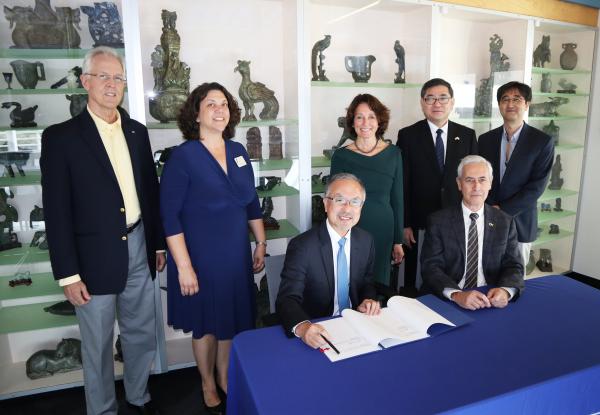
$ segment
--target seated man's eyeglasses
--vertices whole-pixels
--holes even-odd
[[[98,78],[99,79],[103,82],[107,82],[111,79],[116,83],[118,84],[125,83],[127,79],[124,75],[112,75],[101,73],[102,74],[85,73],[85,75],[93,76]]]
[[[353,207],[357,208],[362,206],[364,202],[364,201],[358,198],[347,199],[343,197],[339,196],[332,197],[326,196],[324,197],[327,199],[332,200],[335,205],[340,206],[344,206],[348,204],[352,207]]]
[[[519,104],[525,101],[524,100],[522,97],[513,97],[515,98],[507,97],[506,96],[501,98],[501,103],[504,104],[512,103],[515,104]]]
[[[443,105],[447,104],[450,101],[451,97],[446,95],[443,95],[439,97],[428,95],[423,98],[424,102],[428,105],[433,105],[436,101]]]

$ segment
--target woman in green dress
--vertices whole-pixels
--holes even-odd
[[[375,271],[375,281],[386,286],[390,284],[391,261],[396,264],[403,260],[404,254],[402,246],[403,230],[403,191],[402,158],[399,148],[384,141],[383,136],[389,121],[389,109],[375,97],[369,94],[359,94],[353,100],[347,110],[346,123],[354,142],[335,151],[331,161],[331,175],[342,172],[349,172],[360,178],[364,183],[367,195],[358,226],[371,233],[374,239],[376,252]]]

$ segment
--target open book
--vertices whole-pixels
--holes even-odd
[[[376,316],[369,316],[350,309],[343,310],[342,317],[319,322],[329,333],[329,340],[340,353],[327,346],[321,350],[333,362],[426,338],[449,330],[461,325],[468,323],[470,319],[449,305],[431,295],[427,295],[418,299],[396,296],[390,298],[387,303],[387,307],[381,309],[381,313]],[[433,308],[446,315],[448,319],[432,309]]]

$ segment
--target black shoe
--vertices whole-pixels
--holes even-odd
[[[217,391],[218,395],[223,403],[227,401],[227,394],[217,383]]]
[[[159,415],[159,411],[157,409],[154,405],[152,401],[149,401],[144,404],[140,406],[134,405],[128,402],[127,403],[127,408],[134,413],[142,415]]]
[[[204,407],[207,413],[213,415],[220,415],[225,414],[225,405],[223,399],[218,405],[214,406],[209,406],[204,403]]]

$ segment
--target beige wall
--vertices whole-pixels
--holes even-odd
[[[598,23],[598,10],[590,7],[578,5],[557,0],[440,0],[442,2],[480,8],[545,18],[559,21],[575,23],[596,27]]]

